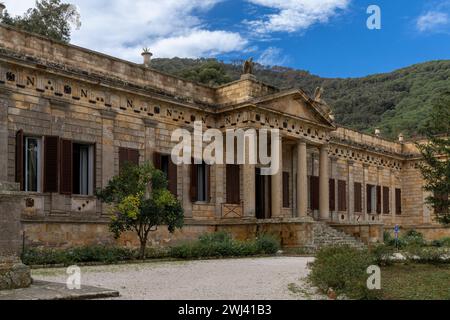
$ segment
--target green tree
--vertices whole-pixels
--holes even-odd
[[[186,79],[213,86],[214,85],[219,85],[227,83],[231,81],[230,77],[228,76],[225,68],[223,64],[214,59],[208,59],[203,63],[198,66],[193,67],[182,71],[178,75]]]
[[[130,231],[134,231],[140,239],[140,258],[145,260],[145,254],[149,233],[157,230],[158,226],[167,226],[169,232],[173,233],[176,228],[182,228],[183,224],[184,214],[183,209],[180,203],[167,189],[167,180],[163,172],[154,168],[151,164],[147,163],[141,166],[127,165],[121,169],[120,174],[112,178],[104,189],[96,191],[97,196],[102,202],[113,205],[111,206],[112,215],[110,225],[110,230],[114,235],[117,240],[123,232]]]
[[[450,190],[450,91],[446,91],[435,99],[431,115],[427,124],[423,130],[428,139],[428,143],[417,143],[423,157],[423,161],[420,165],[421,172],[426,182],[424,189],[432,194],[427,199],[427,203],[434,209],[437,220],[443,224],[450,224],[450,202],[449,198]]]
[[[71,27],[74,26],[78,29],[81,25],[80,16],[75,5],[66,3],[62,3],[61,0],[37,0],[35,8],[31,8],[22,16],[11,17],[6,10],[1,20],[2,23],[9,25],[56,40],[68,43],[70,41],[71,31]]]

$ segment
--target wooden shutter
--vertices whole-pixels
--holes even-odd
[[[367,209],[367,213],[372,213],[372,190],[373,186],[368,184],[366,187],[366,199]]]
[[[44,192],[58,192],[58,174],[59,164],[58,166],[59,158],[59,137],[51,136],[46,136],[44,143]]]
[[[128,163],[131,164],[135,165],[139,165],[139,150],[136,149],[122,148],[123,147],[119,148],[119,171],[125,165]]]
[[[355,182],[354,185],[354,202],[355,212],[360,213],[362,212],[362,187],[361,183]]]
[[[72,194],[73,182],[73,162],[72,164],[73,154],[72,155],[73,150],[72,141],[68,140],[61,140],[61,145],[60,168],[60,194]]]
[[[191,166],[190,187],[190,194],[191,200],[192,202],[196,202],[198,198],[198,190],[197,171],[197,167],[192,158],[191,162]]]
[[[139,164],[139,150],[135,149],[128,149],[128,162],[131,164],[138,166]]]
[[[126,163],[128,159],[128,152],[126,148],[119,148],[119,170],[121,170]]]
[[[282,181],[283,202],[283,207],[285,208],[289,208],[289,173],[287,172],[283,172]]]
[[[311,209],[314,210],[319,210],[319,204],[320,198],[319,192],[320,194],[319,185],[319,177],[315,176],[311,176],[310,179],[310,197]]]
[[[377,186],[376,189],[376,197],[377,201],[376,206],[376,210],[377,214],[381,214],[381,196],[382,198],[381,191],[381,186]]]
[[[346,211],[347,209],[347,204],[346,185],[346,181],[340,180],[338,182],[338,211]]]
[[[389,187],[383,187],[383,212],[384,214],[388,214],[390,213],[389,198],[389,194],[390,190]]]
[[[161,154],[158,152],[154,152],[153,157],[153,164],[156,169],[161,170],[162,166],[161,159]]]
[[[170,158],[169,157],[168,164],[168,177],[167,175],[168,183],[168,188],[171,193],[175,196],[177,196],[177,165],[174,164]]]
[[[16,132],[16,142],[15,169],[15,181],[20,184],[20,190],[25,190],[24,185],[24,138],[23,131],[22,129]]]
[[[227,164],[226,169],[226,194],[227,200],[225,201],[229,204],[240,204],[240,169],[239,165],[231,164]]]
[[[395,197],[396,209],[396,213],[397,215],[401,215],[402,211],[401,196],[401,189],[395,189]]]
[[[334,179],[330,179],[329,182],[329,207],[330,211],[335,211],[336,209],[335,189],[335,181]]]

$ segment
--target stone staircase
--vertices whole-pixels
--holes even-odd
[[[360,249],[366,248],[366,245],[362,241],[343,232],[330,227],[327,223],[323,222],[315,222],[314,227],[314,234],[313,243],[310,249],[316,251],[322,247],[340,245],[348,245],[348,246]]]

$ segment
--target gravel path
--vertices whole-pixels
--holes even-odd
[[[303,279],[308,274],[307,263],[313,260],[312,258],[294,257],[272,257],[264,258],[231,259],[178,262],[153,262],[142,264],[134,264],[87,267],[82,267],[82,284],[102,287],[119,291],[121,295],[119,299],[153,299],[157,300],[186,299],[218,299],[222,300],[237,299],[319,299],[324,297],[316,295],[314,290],[307,285]],[[66,283],[66,269],[37,269],[32,271],[34,279]]]

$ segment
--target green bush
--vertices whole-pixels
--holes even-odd
[[[444,238],[432,241],[432,246],[439,247],[450,247],[450,237],[444,237]]]
[[[383,244],[381,244],[371,247],[370,252],[371,253],[376,265],[381,266],[385,266],[392,265],[393,261],[389,258],[394,254],[394,248],[390,246]]]
[[[422,234],[414,230],[409,230],[402,238],[408,247],[409,246],[425,246],[426,244],[426,242]]]
[[[23,262],[28,265],[41,265],[62,264],[67,265],[79,263],[95,262],[112,263],[120,261],[131,260],[136,258],[136,251],[131,249],[119,247],[105,246],[86,246],[82,247],[78,247],[67,249],[41,249],[31,248],[26,250],[22,255]]]
[[[443,259],[444,256],[450,256],[450,251],[446,248],[424,247],[410,247],[406,253],[405,252],[408,261],[416,263],[429,264],[437,264],[450,263],[450,259]]]
[[[186,243],[176,246],[170,248],[169,254],[171,257],[185,259],[193,259],[211,257],[234,257],[249,256],[261,254],[274,254],[279,250],[280,246],[278,241],[274,238],[270,236],[264,235],[252,241],[241,241],[233,240],[230,234],[223,232],[201,235],[197,241]]]
[[[330,287],[338,294],[345,294],[348,298],[355,299],[378,299],[381,293],[377,290],[369,290],[367,287],[367,268],[375,263],[374,259],[367,250],[360,250],[346,246],[337,246],[335,247],[326,247],[322,249],[317,253],[316,258],[312,265],[309,277],[313,285],[317,286],[324,294]]]

